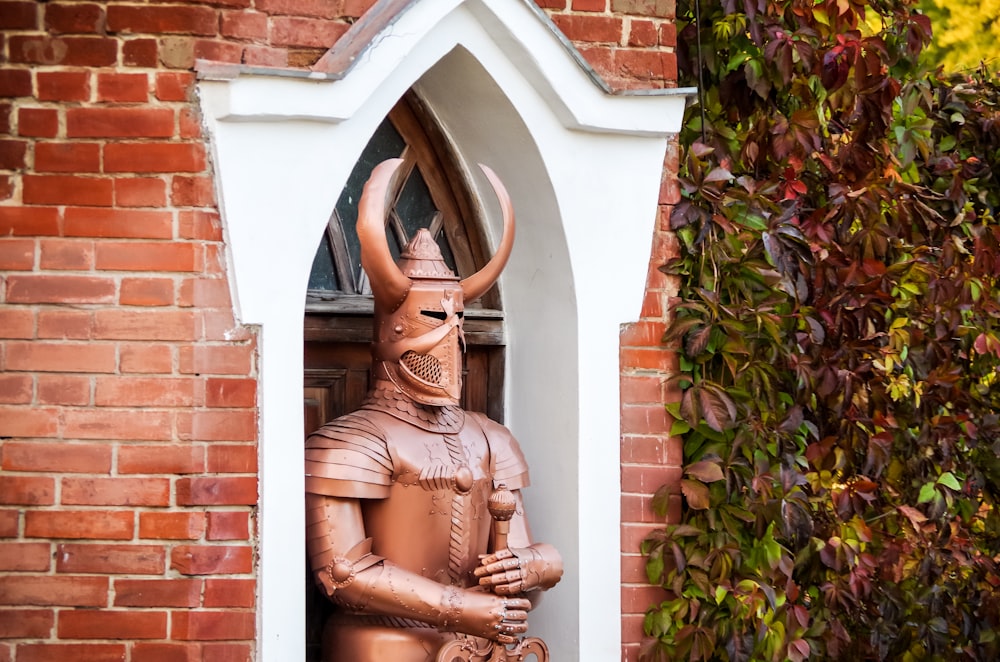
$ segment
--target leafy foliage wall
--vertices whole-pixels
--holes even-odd
[[[699,85],[703,95],[690,109],[681,140],[681,200],[670,221],[680,240],[681,256],[663,268],[678,279],[680,303],[666,339],[680,355],[677,401],[666,404],[684,444],[683,520],[651,535],[644,544],[650,581],[670,589],[672,598],[648,610],[649,659],[768,660],[841,659],[890,660],[1000,659],[1000,512],[1000,227],[994,215],[1000,196],[1000,84],[985,71],[968,78],[945,79],[921,73],[917,57],[930,38],[931,24],[904,0],[688,0],[677,3],[682,84]]]

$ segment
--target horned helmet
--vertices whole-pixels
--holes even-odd
[[[480,165],[500,203],[504,221],[503,237],[494,256],[480,271],[461,281],[446,264],[439,248],[427,229],[420,229],[403,250],[398,265],[390,254],[385,231],[387,211],[397,190],[396,181],[403,159],[390,159],[376,166],[365,187],[359,204],[357,230],[361,246],[361,263],[369,279],[374,297],[374,340],[372,349],[375,377],[389,379],[405,394],[420,404],[436,406],[458,405],[461,390],[464,303],[481,297],[495,282],[509,259],[514,239],[514,219],[511,201],[500,179],[486,166]]]

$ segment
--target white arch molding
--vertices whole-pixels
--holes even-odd
[[[260,543],[257,659],[279,662],[304,659],[304,544],[302,427],[303,309],[309,271],[318,241],[350,171],[378,124],[405,90],[413,87],[436,115],[487,204],[495,201],[474,163],[486,163],[502,177],[514,201],[519,227],[513,255],[501,279],[507,317],[507,422],[521,442],[530,463],[533,484],[525,496],[536,538],[556,544],[567,562],[564,579],[531,617],[532,632],[547,640],[556,659],[602,662],[620,657],[620,517],[618,356],[620,324],[636,319],[641,306],[667,137],[678,130],[687,89],[640,95],[613,95],[604,89],[543,14],[529,0],[381,0],[368,14],[373,17],[393,11],[393,21],[380,25],[360,20],[325,60],[349,60],[351,66],[326,74],[199,63],[199,93],[212,146],[237,319],[260,327]],[[499,209],[486,209],[494,240],[500,233]]]

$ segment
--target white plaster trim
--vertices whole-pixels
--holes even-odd
[[[439,117],[471,173],[475,162],[488,163],[508,185],[518,217],[518,240],[501,282],[508,318],[508,424],[522,442],[534,477],[527,499],[537,539],[555,542],[567,558],[567,575],[532,618],[532,632],[548,638],[555,659],[605,661],[620,656],[619,449],[618,325],[637,318],[643,293],[667,135],[678,130],[684,101],[680,96],[612,96],[597,87],[566,52],[548,26],[520,0],[429,0],[414,3],[376,39],[340,81],[243,74],[228,80],[201,80],[199,89],[214,156],[235,301],[242,323],[261,325],[261,471],[259,660],[284,662],[304,658],[302,418],[302,312],[308,273],[317,243],[346,178],[375,127],[405,90],[414,86]],[[490,208],[491,232],[498,235],[499,215]],[[483,181],[477,180],[489,205],[494,204]]]

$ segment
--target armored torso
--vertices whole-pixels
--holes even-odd
[[[509,489],[520,489],[528,484],[527,467],[517,443],[507,430],[480,414],[466,412],[457,407],[424,407],[403,396],[389,382],[380,382],[361,408],[320,428],[306,441],[306,492],[361,500],[366,533],[373,541],[372,552],[402,567],[444,584],[467,587],[477,584],[472,572],[488,547],[492,521],[485,504],[495,485],[505,482]]]

